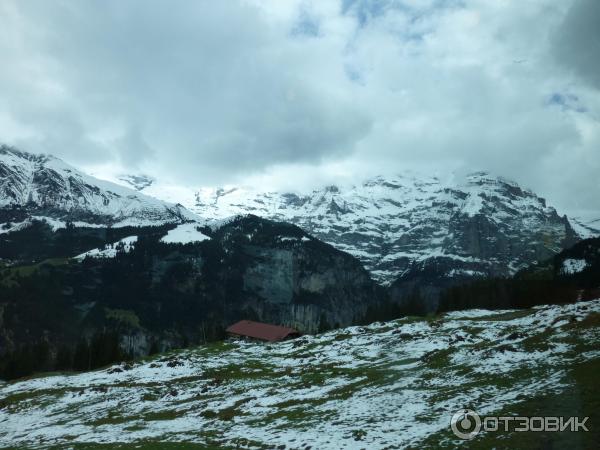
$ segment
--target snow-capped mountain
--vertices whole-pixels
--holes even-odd
[[[67,220],[79,224],[112,225],[148,225],[199,219],[193,212],[205,219],[216,220],[239,214],[254,214],[262,217],[296,224],[312,235],[358,258],[379,282],[390,283],[403,276],[431,271],[449,278],[480,276],[508,276],[536,261],[543,260],[576,242],[580,237],[566,217],[562,217],[540,197],[510,181],[484,173],[473,173],[461,182],[444,182],[435,177],[408,174],[391,177],[378,177],[353,185],[327,186],[307,192],[262,192],[256,189],[228,188],[191,190],[178,186],[168,187],[147,176],[122,176],[116,181],[133,187],[137,190],[86,175],[55,157],[29,154],[3,145],[0,149],[0,223],[18,224],[33,217],[43,217],[61,227]]]
[[[447,277],[508,276],[536,261],[542,260],[571,245],[579,239],[566,217],[562,217],[540,197],[510,181],[481,172],[471,174],[462,182],[444,182],[437,178],[411,174],[389,177],[377,177],[352,186],[328,186],[308,192],[261,192],[255,189],[239,188],[200,189],[193,195],[155,185],[142,192],[171,193],[189,209],[206,218],[222,218],[236,214],[249,213],[272,219],[294,223],[320,239],[359,258],[376,279],[387,284],[412,270],[424,271],[434,262],[438,273],[440,264]]]
[[[197,217],[180,205],[172,205],[116,184],[94,178],[83,173],[59,159],[49,155],[35,155],[6,146],[0,146],[0,223],[18,223],[34,217],[44,218],[57,227],[69,220],[78,224],[119,226],[130,225],[150,225],[182,221]]]

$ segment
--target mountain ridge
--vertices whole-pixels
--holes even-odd
[[[565,215],[561,216],[542,197],[510,180],[483,172],[473,172],[460,181],[443,181],[439,178],[412,172],[388,177],[378,176],[353,184],[324,186],[316,189],[294,192],[263,191],[237,187],[171,190],[158,180],[146,175],[119,175],[115,183],[88,176],[51,155],[35,155],[2,145],[0,149],[0,210],[3,233],[15,226],[25,226],[30,218],[42,218],[57,227],[73,221],[76,225],[127,226],[186,222],[215,223],[233,216],[252,214],[272,220],[288,222],[299,226],[306,232],[359,259],[375,280],[384,285],[391,285],[433,269],[437,278],[444,277],[454,282],[474,277],[509,276],[537,261],[542,261],[579,241],[583,227],[575,221],[579,235]],[[166,197],[173,204],[157,199]]]
[[[561,216],[541,197],[506,178],[493,176],[486,172],[473,172],[462,182],[445,182],[436,177],[414,174],[371,178],[356,184],[324,186],[316,189],[296,192],[274,191],[262,192],[258,189],[236,187],[206,188],[185,192],[170,190],[157,182],[141,190],[155,195],[173,195],[193,212],[211,219],[219,219],[238,214],[252,213],[270,219],[294,223],[309,233],[360,259],[376,280],[384,284],[391,284],[398,278],[436,259],[453,260],[444,274],[451,277],[459,275],[490,276],[510,276],[535,261],[543,260],[574,243],[580,238],[565,215]]]
[[[135,225],[151,225],[181,222],[187,220],[199,220],[196,216],[185,209],[182,205],[170,204],[111,182],[95,178],[82,172],[58,158],[45,154],[31,154],[2,144],[0,148],[0,206],[1,210],[0,222],[22,222],[33,217],[45,218],[57,227],[64,227],[66,222],[78,222],[82,225],[122,226]]]

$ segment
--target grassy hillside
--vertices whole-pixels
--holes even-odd
[[[483,433],[468,443],[468,448],[592,448],[600,437],[599,418],[600,394],[596,387],[600,360],[600,300],[560,306],[556,305],[516,311],[492,311],[474,310],[449,313],[428,319],[406,318],[391,322],[343,329],[278,344],[236,343],[221,342],[82,374],[60,374],[0,384],[0,448],[52,448],[69,449],[132,448],[150,449],[239,448],[337,449],[342,448],[455,448],[462,444],[450,431],[450,416],[460,408],[468,407],[482,414],[589,416],[590,433]]]

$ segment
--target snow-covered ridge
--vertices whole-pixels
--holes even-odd
[[[592,238],[600,236],[600,218],[591,219],[582,217],[576,217],[571,219],[571,222],[575,230],[582,239]]]
[[[128,236],[112,244],[108,245],[104,248],[93,249],[86,252],[75,257],[78,260],[82,260],[88,257],[93,258],[114,258],[117,254],[118,250],[127,253],[132,250],[138,238],[137,236]]]
[[[113,226],[140,225],[151,225],[180,222],[187,220],[198,220],[196,216],[180,205],[170,204],[114,183],[95,178],[83,173],[59,159],[49,155],[34,155],[5,146],[0,146],[0,208],[25,208],[29,214],[65,222],[69,221],[90,224],[109,224]]]
[[[4,219],[0,225],[0,233],[27,226],[34,216],[47,221],[56,229],[69,221],[78,225],[99,226],[139,226],[198,221],[216,228],[238,216],[250,214],[298,225],[306,232],[358,258],[379,282],[388,283],[432,264],[448,278],[480,276],[508,276],[532,263],[546,259],[577,241],[577,236],[566,217],[562,217],[540,197],[510,181],[482,172],[470,174],[460,182],[446,182],[434,177],[411,173],[388,177],[375,177],[353,185],[327,186],[305,192],[269,192],[239,187],[190,189],[179,186],[167,186],[147,176],[121,176],[117,181],[134,187],[140,191],[86,175],[58,159],[47,155],[33,155],[4,146],[0,150],[0,209],[15,215]],[[20,214],[11,210],[16,206],[21,207]]]

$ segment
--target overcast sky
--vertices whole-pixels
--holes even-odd
[[[29,151],[51,153],[89,171],[141,173],[194,186],[254,183],[291,188],[317,182],[399,172],[409,168],[435,173],[484,169],[513,179],[547,197],[559,210],[577,214],[600,208],[600,0],[435,0],[193,1],[3,0],[0,4],[0,140]]]

